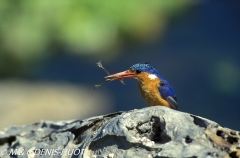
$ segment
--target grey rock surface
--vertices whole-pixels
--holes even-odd
[[[22,126],[14,126],[0,130],[0,157],[31,158],[46,158],[50,157],[57,158],[64,157],[79,158],[83,157],[88,158],[150,158],[155,157],[159,158],[172,157],[210,158],[236,158],[240,157],[240,132],[225,128],[212,121],[201,117],[159,106],[155,106],[126,112],[119,112],[90,118],[82,120],[52,122],[50,121],[43,121],[34,124]]]

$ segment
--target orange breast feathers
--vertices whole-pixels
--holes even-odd
[[[164,99],[163,98],[160,93],[158,88],[159,88],[161,80],[155,75],[154,74],[150,74],[146,72],[141,72],[143,73],[138,74],[136,78],[137,80],[138,78],[138,86],[140,90],[142,96],[149,106],[166,106],[170,108],[171,108],[170,104]]]

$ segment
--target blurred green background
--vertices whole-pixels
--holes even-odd
[[[97,67],[95,63],[101,60],[106,69],[112,73],[126,70],[132,65],[139,62],[149,62],[156,67],[161,75],[168,80],[174,88],[179,104],[179,110],[202,116],[217,122],[221,125],[238,130],[240,130],[240,98],[240,59],[240,1],[235,0],[231,1],[216,0],[210,1],[173,0],[163,1],[95,1],[17,1],[1,0],[0,5],[0,101],[1,120],[0,127],[24,124],[45,120],[59,120],[83,118],[121,110],[129,110],[146,107],[146,104],[138,91],[136,80],[126,80],[126,87],[117,82],[109,83],[93,91],[94,85],[104,80],[105,72]]]

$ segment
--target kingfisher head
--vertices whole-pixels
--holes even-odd
[[[151,65],[148,63],[139,63],[132,65],[128,70],[114,74],[104,77],[107,78],[112,78],[114,77],[118,79],[123,78],[134,78],[140,80],[154,80],[158,78],[161,79],[163,79],[159,74],[157,70]]]

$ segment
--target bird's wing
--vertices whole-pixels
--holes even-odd
[[[176,101],[173,97],[169,96],[167,98],[168,103],[170,104],[173,109],[177,110],[178,109],[178,105]]]
[[[172,109],[176,109],[175,110],[178,108],[177,100],[174,93],[173,89],[169,83],[168,81],[164,80],[162,80],[159,88],[159,91],[162,97],[171,105]]]

